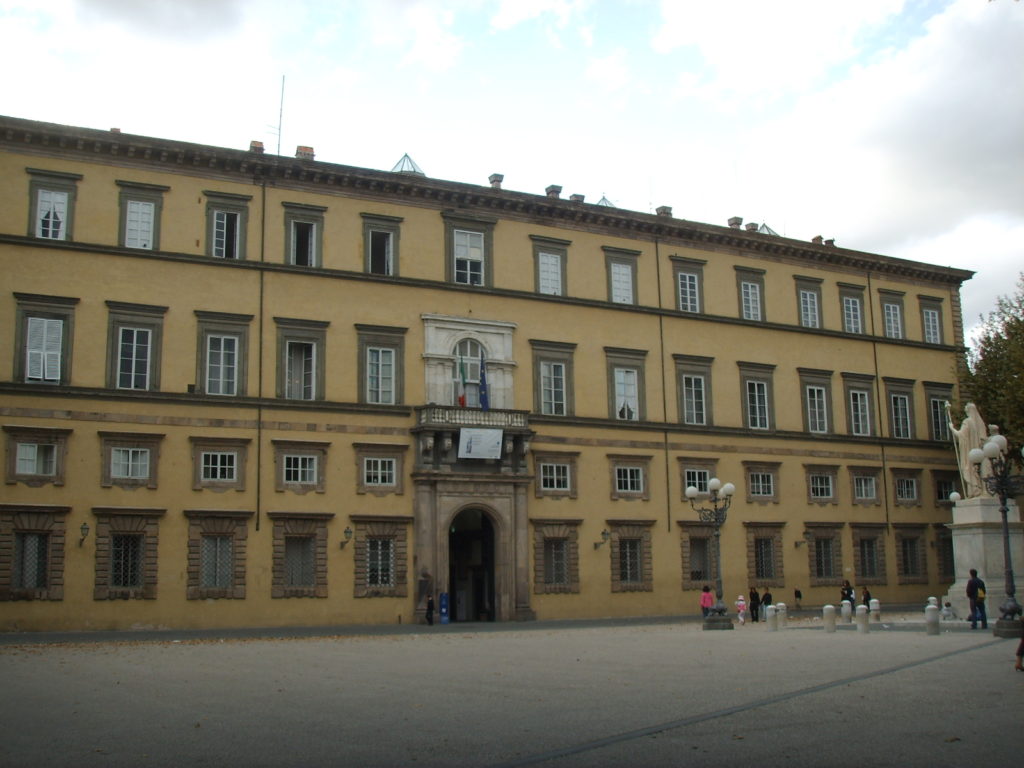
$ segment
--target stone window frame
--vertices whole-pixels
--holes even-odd
[[[941,345],[945,343],[945,334],[943,312],[942,313],[943,298],[941,297],[922,295],[918,294],[919,310],[922,332],[921,336],[923,343]],[[929,340],[928,335],[928,323],[926,314],[927,310],[937,313],[937,322],[936,326],[938,337],[936,340]]]
[[[904,300],[905,292],[886,289],[879,289],[879,311],[881,316],[883,335],[886,339],[901,340],[906,338],[906,318],[904,306]],[[887,312],[888,306],[895,307],[896,318],[899,327],[892,329],[890,322],[890,318]]]
[[[606,276],[607,301],[617,306],[635,306],[639,304],[638,261],[643,251],[609,246],[601,246],[604,256]],[[616,301],[614,297],[613,266],[623,266],[628,269],[631,281],[631,294],[629,301]]]
[[[743,419],[743,429],[753,431],[759,434],[773,431],[777,428],[774,393],[774,372],[777,365],[742,361],[737,361],[740,377],[741,412]],[[768,425],[764,427],[757,427],[751,426],[748,385],[757,382],[765,384],[766,409]]]
[[[328,595],[328,559],[327,554],[328,522],[335,517],[334,513],[320,512],[295,512],[271,511],[266,514],[272,523],[272,572],[271,599],[283,599],[308,597],[325,599]],[[290,537],[312,538],[314,570],[314,583],[310,585],[290,586],[286,584],[286,540]]]
[[[67,506],[0,503],[0,602],[28,600],[62,601],[64,596],[64,578],[66,546],[66,519],[72,508]],[[32,533],[46,535],[46,587],[13,587],[17,533]]]
[[[107,388],[123,391],[160,391],[162,353],[162,340],[164,320],[168,307],[107,300],[108,316],[106,382]],[[120,366],[121,330],[125,328],[149,330],[150,336],[148,359],[149,368],[146,388],[126,387],[120,386]]]
[[[297,402],[315,402],[325,400],[325,386],[326,332],[331,322],[291,318],[275,316],[274,320],[277,330],[276,348],[277,356],[276,397],[280,399],[293,400]],[[288,366],[287,351],[289,342],[310,343],[314,345],[313,377],[314,385],[313,397],[309,399],[288,397]]]
[[[158,485],[158,474],[161,444],[166,435],[162,433],[149,433],[97,431],[101,446],[101,487],[118,487],[130,490],[144,487],[154,491]],[[112,473],[112,453],[114,448],[135,449],[149,449],[149,475],[145,478],[124,478],[114,477]]]
[[[929,583],[926,538],[927,523],[893,523],[895,552],[896,558],[897,583],[901,585],[912,584],[925,584]],[[903,542],[906,540],[916,540],[917,562],[911,570],[906,563]]]
[[[626,501],[637,500],[650,501],[650,475],[651,455],[613,454],[607,454],[610,474],[610,499]],[[617,472],[619,468],[628,469],[639,469],[642,486],[640,491],[619,490],[617,482]]]
[[[494,284],[494,231],[499,219],[492,217],[478,216],[462,211],[445,210],[440,213],[444,223],[445,249],[445,281],[466,288],[491,288]],[[455,230],[478,233],[483,236],[482,280],[480,284],[456,282],[455,251]]]
[[[34,488],[50,484],[58,487],[64,485],[65,477],[68,437],[74,431],[69,428],[56,428],[22,425],[5,425],[1,426],[6,436],[5,483],[9,485],[21,483]],[[18,444],[54,445],[54,471],[50,475],[34,473],[30,474],[22,474],[18,472],[17,462]]]
[[[785,522],[759,522],[744,521],[746,541],[748,583],[755,588],[770,587],[785,587],[783,547],[783,530]],[[770,539],[772,543],[772,558],[773,572],[771,576],[757,577],[755,543],[757,539]]]
[[[797,370],[800,381],[803,424],[804,431],[810,434],[830,435],[835,432],[835,425],[832,392],[832,381],[833,371],[798,367]],[[822,430],[812,430],[810,415],[810,399],[807,392],[810,387],[823,389],[825,394],[825,414],[826,428]]]
[[[249,206],[253,196],[207,190],[203,190],[202,194],[206,197],[206,243],[205,252],[207,256],[229,260],[246,260],[247,234]],[[233,256],[215,254],[215,220],[217,212],[231,213],[238,215],[238,226]]]
[[[798,275],[794,275],[797,315],[797,323],[800,327],[812,329],[823,329],[823,317],[822,286],[824,281],[820,278]],[[816,300],[815,312],[816,316],[814,324],[806,324],[803,308],[803,295],[806,292],[814,295]]]
[[[608,414],[610,419],[617,422],[633,423],[646,421],[646,406],[645,361],[648,350],[631,349],[615,347],[604,347],[606,366],[608,401]],[[616,369],[635,370],[637,375],[637,415],[635,419],[618,418],[617,399],[615,376]]]
[[[919,468],[891,468],[893,501],[894,505],[900,507],[918,507],[922,506],[922,470]],[[911,479],[914,481],[915,495],[914,499],[901,499],[898,494],[898,490],[897,486],[900,479]]]
[[[159,521],[166,513],[166,509],[157,508],[105,507],[92,507],[92,513],[96,517],[95,548],[95,577],[93,595],[93,600],[134,599],[156,599],[158,583]],[[112,573],[113,539],[115,535],[142,536],[142,548],[140,569],[141,585],[134,587],[112,586]]]
[[[376,443],[365,443],[357,442],[352,445],[355,452],[356,466],[356,493],[362,495],[368,494],[379,497],[394,495],[400,496],[404,494],[404,482],[405,478],[404,469],[405,455],[408,450],[408,445]],[[366,459],[386,459],[394,461],[394,474],[395,482],[390,485],[375,485],[366,483],[365,463]]]
[[[530,234],[529,237],[532,243],[532,251],[534,267],[534,279],[535,289],[538,294],[563,296],[567,296],[567,268],[568,250],[573,241],[538,235]],[[556,293],[545,292],[541,290],[540,260],[542,253],[558,256],[559,261],[560,283],[560,290]]]
[[[838,283],[840,304],[840,315],[842,332],[861,336],[867,333],[865,306],[865,286],[846,283]],[[860,327],[855,329],[851,327],[846,310],[846,299],[856,300],[859,311],[858,318]]]
[[[302,268],[314,269],[323,267],[324,215],[328,208],[323,206],[301,203],[282,201],[284,232],[284,264]],[[301,264],[296,260],[295,245],[295,223],[312,225],[313,231],[311,246],[310,264]]]
[[[532,351],[533,375],[534,411],[538,414],[560,417],[572,417],[575,413],[574,382],[574,355],[577,343],[529,339]],[[564,388],[563,392],[564,414],[552,414],[544,412],[543,377],[543,363],[556,363],[564,366]]]
[[[358,402],[373,405],[400,405],[404,403],[404,370],[405,366],[404,343],[408,327],[373,325],[356,323],[355,327],[357,335],[357,352],[358,356],[356,368],[358,380]],[[369,395],[369,367],[368,354],[370,349],[391,349],[394,355],[392,388],[393,402],[387,403],[372,401]]]
[[[767,322],[766,301],[766,283],[765,278],[766,270],[746,266],[734,265],[736,281],[738,304],[738,318],[747,322],[762,323]],[[746,316],[743,293],[743,284],[751,284],[757,287],[758,297],[758,314],[756,318]]]
[[[708,480],[717,476],[718,458],[679,456],[677,460],[680,480],[680,499],[687,502],[686,492],[687,484],[686,475],[687,471],[691,470],[708,472]],[[709,492],[698,487],[699,498],[706,497]]]
[[[248,522],[254,515],[253,511],[186,509],[183,513],[188,523],[186,600],[211,599],[246,599],[246,572],[248,533]],[[204,536],[221,536],[230,537],[232,544],[232,585],[226,588],[202,586],[202,541]]]
[[[886,556],[886,535],[888,527],[887,523],[850,523],[852,535],[854,573],[856,583],[863,585],[887,585]],[[876,575],[872,576],[865,575],[862,559],[862,549],[860,541],[864,539],[871,539],[875,540]]]
[[[534,492],[535,498],[566,498],[575,499],[578,495],[578,463],[581,453],[576,451],[533,450],[534,468]],[[568,489],[546,489],[542,487],[541,477],[542,473],[541,466],[545,464],[566,465],[569,487]]]
[[[654,592],[654,578],[651,529],[656,524],[656,520],[606,519],[606,524],[611,534],[610,539],[609,552],[611,572],[611,593],[638,592]],[[621,578],[620,543],[622,539],[634,539],[640,541],[640,582],[623,582]]]
[[[822,506],[829,505],[836,506],[839,502],[838,474],[839,470],[839,465],[804,464],[808,504]],[[813,483],[815,477],[829,477],[832,494],[828,497],[813,496]]]
[[[399,263],[399,250],[401,227],[404,218],[367,212],[360,213],[362,220],[363,246],[364,256],[364,268],[366,273],[380,276],[395,277],[400,276]],[[389,234],[390,254],[390,264],[387,272],[373,271],[373,232],[380,232]]]
[[[679,422],[688,426],[709,427],[714,425],[713,405],[712,367],[715,357],[679,354],[672,355],[675,364],[678,416]],[[704,418],[703,422],[687,421],[687,402],[685,381],[686,377],[700,377],[703,381],[703,404]]]
[[[53,296],[37,294],[14,292],[16,304],[14,356],[13,368],[15,381],[33,385],[52,386],[65,386],[70,383],[71,377],[75,307],[79,302],[79,298]],[[29,318],[37,318],[62,321],[60,361],[60,374],[56,381],[44,379],[28,380],[28,365],[27,361]]]
[[[247,467],[248,449],[251,439],[243,437],[221,437],[189,436],[193,469],[192,490],[210,490],[216,492],[223,492],[229,490],[244,491]],[[203,464],[202,457],[204,452],[234,452],[236,456],[236,479],[232,481],[208,480],[203,478]]]
[[[354,598],[404,598],[409,596],[409,537],[408,530],[413,521],[413,516],[392,515],[388,516],[362,515],[349,515],[354,528]],[[382,538],[391,539],[393,543],[393,585],[369,585],[368,550],[368,540],[372,538]]]
[[[325,493],[326,462],[328,450],[332,444],[328,441],[307,441],[273,438],[271,442],[274,452],[275,492],[282,492],[288,491],[301,495],[311,492]],[[285,456],[314,456],[317,461],[316,471],[317,477],[314,483],[293,483],[285,481]]]
[[[863,374],[847,372],[842,372],[841,376],[843,380],[844,396],[846,415],[846,427],[848,435],[852,437],[871,438],[878,435],[878,421],[875,402],[875,376],[870,374]],[[854,432],[852,401],[851,396],[854,391],[866,393],[866,400],[869,421],[867,434],[858,434]]]
[[[578,594],[582,591],[579,573],[579,528],[584,520],[578,519],[532,518],[534,566],[533,594]],[[546,547],[546,540],[560,539],[566,541],[566,584],[548,583],[546,579],[548,562]]]
[[[844,523],[828,522],[804,522],[804,538],[807,546],[809,580],[812,587],[831,586],[841,586],[843,581],[842,532]],[[833,576],[820,576],[817,569],[819,541],[824,539],[831,541]]]
[[[916,438],[917,430],[915,411],[914,392],[915,380],[891,377],[883,377],[886,394],[889,438],[896,440],[912,440]],[[907,427],[908,433],[904,435],[897,435],[896,422],[896,411],[894,403],[896,397],[906,397],[907,413]]]
[[[851,503],[855,506],[878,506],[882,504],[881,483],[881,467],[855,466],[849,466],[848,470],[850,478],[850,492]],[[856,487],[856,477],[870,477],[874,479],[875,491],[875,495],[872,499],[858,497]]]
[[[744,481],[746,492],[747,504],[755,503],[760,504],[779,503],[780,499],[779,490],[779,472],[782,466],[782,462],[746,461],[741,461],[744,471]],[[770,474],[772,478],[772,495],[752,495],[750,478],[752,474]]]
[[[704,267],[708,261],[701,259],[695,259],[674,255],[669,258],[673,268],[673,285],[675,293],[675,305],[677,310],[689,315],[698,314],[705,314],[704,281]],[[680,289],[680,277],[684,274],[694,276],[696,285],[696,294],[697,306],[696,310],[684,308],[682,302],[682,293]]]
[[[29,216],[27,233],[29,237],[69,242],[73,241],[77,190],[77,182],[84,178],[82,174],[63,172],[27,167],[26,171],[29,175]],[[64,223],[64,236],[59,238],[43,238],[39,233],[39,196],[42,191],[55,191],[67,194],[66,219]]]
[[[925,401],[927,403],[928,439],[946,444],[950,443],[951,435],[949,428],[949,417],[945,410],[945,404],[953,401],[954,384],[925,381],[923,385]],[[938,410],[938,419],[936,419],[936,403],[939,403]]]
[[[676,522],[680,528],[680,538],[682,577],[681,586],[682,590],[700,590],[705,585],[710,585],[716,572],[715,548],[713,544],[715,531],[714,526],[697,521],[687,521],[681,520]],[[692,558],[692,543],[693,539],[703,539],[707,541],[708,564],[708,573],[704,579],[693,579]]]
[[[118,179],[114,181],[120,189],[119,202],[118,246],[122,247],[142,250],[159,251],[160,247],[161,224],[164,193],[170,190],[170,186],[123,180]],[[153,205],[153,219],[150,246],[136,245],[129,246],[127,242],[128,204],[133,201],[138,202],[149,203]]]
[[[930,472],[933,491],[931,496],[934,501],[935,506],[939,508],[952,508],[953,502],[949,500],[948,494],[940,493],[941,484],[945,483],[951,492],[957,492],[962,494],[961,483],[961,479],[958,471],[954,470],[948,470],[932,469]]]
[[[250,314],[239,314],[199,310],[193,310],[197,321],[197,368],[195,389],[198,393],[215,397],[243,397],[247,394],[249,329],[254,316]],[[237,337],[235,394],[209,393],[208,369],[209,363],[208,344],[210,336],[232,336]]]

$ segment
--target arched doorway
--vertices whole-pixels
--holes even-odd
[[[449,562],[450,614],[452,621],[494,621],[496,617],[494,553],[495,535],[494,527],[488,515],[479,509],[465,509],[456,516],[450,525],[448,534]]]

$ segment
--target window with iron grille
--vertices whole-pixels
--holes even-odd
[[[233,538],[227,535],[202,535],[201,540],[201,547],[200,586],[204,588],[217,589],[227,589],[234,586],[234,577]]]
[[[372,586],[384,586],[389,587],[394,586],[394,539],[389,537],[369,537],[367,541],[367,585]]]
[[[690,580],[694,582],[709,580],[711,574],[710,565],[710,537],[691,536],[689,540]]]
[[[544,579],[546,585],[569,585],[569,541],[565,538],[544,538]]]
[[[286,587],[315,587],[315,542],[313,536],[285,536],[284,566],[284,583]]]
[[[624,583],[637,584],[642,583],[642,540],[638,538],[619,538],[619,571],[620,581]]]
[[[44,533],[30,532],[15,532],[15,541],[14,560],[11,586],[15,589],[45,589],[48,585],[49,551],[49,535]]]
[[[815,576],[818,578],[833,578],[837,576],[835,564],[835,550],[834,552],[835,539],[831,537],[815,537],[814,541],[815,547]]]
[[[754,542],[754,555],[755,577],[759,579],[771,578],[775,578],[774,538],[770,537],[755,537]]]
[[[878,543],[877,538],[871,537],[865,537],[858,540],[860,572],[857,578],[876,578],[880,575],[879,570]]]
[[[938,536],[936,544],[939,570],[939,576],[944,580],[952,581],[955,577],[955,570],[954,549],[951,535],[945,533]]]
[[[921,538],[913,536],[905,536],[900,539],[901,559],[901,575],[914,577],[924,575],[921,559]]]
[[[110,583],[111,587],[130,588],[137,588],[142,587],[143,536],[135,534],[115,534],[111,535],[110,574]]]

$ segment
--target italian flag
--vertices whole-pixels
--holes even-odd
[[[459,361],[459,367],[458,388],[457,399],[459,407],[466,407],[466,371],[464,361],[460,354]]]

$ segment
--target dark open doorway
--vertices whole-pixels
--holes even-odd
[[[452,621],[495,621],[494,566],[494,528],[488,516],[480,510],[470,509],[460,513],[451,524],[449,532],[449,582],[451,607],[450,612]]]

